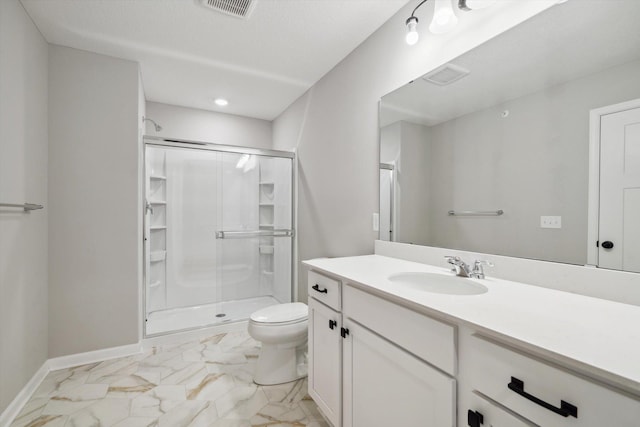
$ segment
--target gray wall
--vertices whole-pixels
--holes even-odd
[[[46,209],[27,213],[14,209],[0,208],[0,414],[47,358],[47,238],[49,205],[47,194],[47,44],[17,0],[1,0],[0,5],[0,203],[22,203],[26,201],[44,205]]]
[[[53,357],[134,343],[138,342],[139,316],[139,249],[140,229],[138,157],[139,115],[139,72],[137,63],[59,46],[49,46],[49,196],[50,200],[49,219],[49,356]]]
[[[423,182],[430,184],[431,210],[424,217],[433,233],[428,243],[433,246],[579,264],[586,264],[589,137],[589,110],[640,97],[640,60],[576,80],[432,127],[430,142],[433,152],[431,159],[425,158],[432,178]],[[475,218],[453,218],[446,215],[449,209],[466,210],[483,210],[504,209],[503,217]],[[562,215],[562,229],[540,229],[541,215]],[[510,110],[507,118],[500,117],[503,110]]]
[[[147,102],[147,116],[155,121],[163,127],[162,131],[156,132],[152,124],[148,123],[146,127],[146,134],[150,135],[180,139],[209,142],[220,144],[270,149],[272,148],[272,125],[270,121],[177,106],[153,102]]]
[[[404,41],[405,21],[415,6],[413,2],[402,9],[318,82],[274,121],[274,146],[280,149],[298,147],[298,243],[300,260],[323,256],[343,256],[372,253],[377,233],[372,230],[371,214],[378,211],[378,102],[382,96],[441,64],[446,62],[552,5],[556,1],[541,1],[499,2],[491,8],[460,15],[459,25],[450,33],[438,36],[430,34],[425,28],[430,20],[431,8],[423,8],[421,40],[414,46],[407,46]],[[299,300],[306,301],[306,269],[299,268]]]

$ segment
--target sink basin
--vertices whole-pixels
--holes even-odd
[[[474,295],[486,293],[489,289],[481,284],[468,278],[465,278],[434,273],[418,272],[404,272],[390,275],[388,279],[395,284],[415,290],[433,293],[456,295]]]

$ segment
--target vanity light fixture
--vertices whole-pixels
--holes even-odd
[[[415,45],[419,39],[419,35],[416,28],[417,27],[418,19],[413,15],[406,20],[407,32],[405,40],[408,45]]]
[[[219,106],[223,107],[228,105],[228,101],[226,99],[220,98],[216,98],[215,100],[214,98],[214,103]]]
[[[458,19],[453,9],[452,2],[457,1],[459,9],[466,11],[471,11],[488,7],[494,4],[497,0],[434,0],[434,12],[432,21],[429,27],[430,31],[435,34],[443,34],[451,30],[456,26]],[[413,45],[418,42],[419,36],[417,29],[418,19],[415,15],[416,11],[428,0],[422,0],[417,5],[410,16],[405,22],[407,29],[405,40],[408,45]],[[568,0],[556,0],[560,3]]]
[[[458,19],[455,14],[452,5],[452,0],[435,0],[434,13],[432,21],[429,27],[430,31],[435,34],[442,34],[451,30],[457,23]],[[428,0],[422,0],[413,10],[412,14],[410,16],[405,22],[407,29],[405,40],[408,45],[413,45],[418,42],[419,36],[417,29],[418,19],[415,15],[416,11]]]
[[[458,19],[454,12],[452,5],[451,0],[435,0],[434,15],[431,23],[429,27],[430,31],[435,34],[443,34],[453,29],[457,23]]]

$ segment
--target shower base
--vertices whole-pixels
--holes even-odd
[[[262,308],[281,303],[277,299],[271,296],[263,296],[253,298],[209,304],[191,307],[160,310],[151,313],[147,316],[146,331],[147,336],[217,325],[249,319],[251,313]]]

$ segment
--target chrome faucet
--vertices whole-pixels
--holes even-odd
[[[456,275],[460,277],[471,277],[472,272],[469,265],[462,261],[460,257],[456,256],[445,256],[448,263],[453,265],[452,271],[455,271]]]
[[[448,263],[453,265],[452,271],[456,273],[457,276],[471,278],[484,279],[485,277],[483,266],[493,267],[495,265],[489,261],[483,260],[477,260],[474,262],[473,269],[458,256],[445,256]]]

